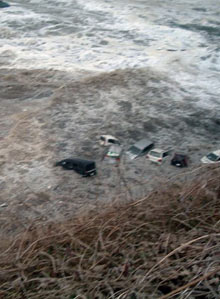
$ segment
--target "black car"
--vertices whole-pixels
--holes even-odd
[[[184,154],[180,153],[175,153],[172,159],[171,160],[171,165],[173,165],[177,167],[187,167],[188,165],[188,156]]]
[[[97,173],[96,169],[96,165],[94,161],[87,160],[76,158],[68,158],[70,159],[65,159],[60,161],[55,164],[55,166],[62,166],[64,169],[69,170],[73,170],[78,173],[82,175],[84,177],[92,176],[96,174]]]

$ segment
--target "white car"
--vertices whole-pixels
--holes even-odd
[[[111,145],[109,149],[107,151],[105,155],[104,160],[108,162],[110,164],[115,164],[119,162],[120,160],[120,159],[122,152],[122,147],[120,145],[114,144],[115,145]]]
[[[105,146],[107,146],[115,144],[120,145],[120,143],[118,139],[111,135],[101,135],[99,139],[100,145]]]
[[[165,150],[157,148],[150,150],[146,157],[147,158],[151,161],[156,163],[158,164],[162,164],[163,161],[167,158],[171,151],[172,150]]]
[[[216,151],[211,152],[202,158],[201,161],[203,163],[220,163],[220,150],[216,150]]]

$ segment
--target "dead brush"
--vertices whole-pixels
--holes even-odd
[[[0,276],[0,298],[91,298],[202,298],[218,298],[220,291],[220,244],[220,167],[205,167],[193,181],[184,184],[183,188],[175,187],[171,181],[162,191],[153,192],[144,198],[127,203],[119,202],[91,213],[87,213],[85,217],[79,217],[61,222],[31,225],[24,233],[20,234],[9,244],[2,239],[1,245]]]

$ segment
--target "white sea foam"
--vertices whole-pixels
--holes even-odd
[[[181,1],[100,1],[96,0],[86,1],[82,0],[74,1],[67,0],[57,1],[43,0],[33,1],[11,1],[11,7],[1,11],[1,19],[0,60],[3,67],[32,69],[41,68],[64,70],[72,72],[79,70],[86,70],[99,72],[127,68],[152,67],[190,86],[191,81],[196,79],[199,88],[215,89],[218,95],[220,63],[218,44],[220,38],[217,34],[209,37],[205,29],[219,25],[218,16],[219,5],[213,0],[208,1],[198,0],[192,2],[188,0]],[[202,30],[195,30],[199,27],[204,26]]]

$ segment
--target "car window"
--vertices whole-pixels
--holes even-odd
[[[211,153],[207,155],[208,159],[210,159],[212,161],[216,161],[218,158],[218,156],[213,153]]]
[[[132,153],[133,154],[139,155],[138,154],[142,151],[140,149],[134,146],[131,146],[128,151]]]
[[[105,139],[102,135],[100,138],[101,141],[105,141]]]
[[[166,153],[163,153],[163,157],[164,157],[168,156],[168,152],[164,152]]]
[[[153,147],[150,145],[146,146],[142,151],[142,153],[146,153],[145,152],[149,151],[150,147],[151,148]]]
[[[108,139],[108,142],[111,143],[115,143],[115,140],[113,139]]]
[[[159,153],[155,151],[152,151],[148,154],[155,157],[160,157],[160,153]]]

